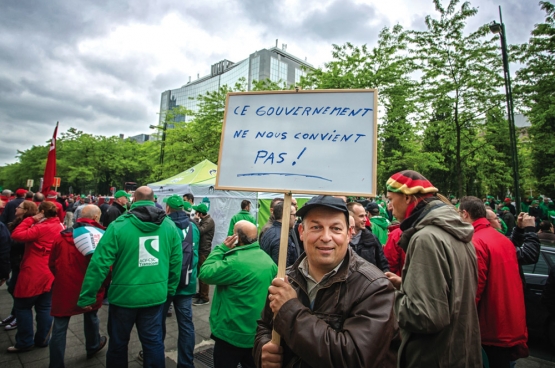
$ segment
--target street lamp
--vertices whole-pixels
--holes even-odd
[[[500,23],[493,21],[489,27],[491,32],[495,34],[499,34],[501,43],[503,64],[506,95],[509,130],[511,149],[514,187],[515,202],[518,213],[521,211],[520,198],[519,172],[516,131],[514,121],[514,114],[512,92],[509,68],[505,26],[502,20],[501,6],[499,6]]]
[[[163,166],[164,158],[165,141],[166,137],[167,122],[163,122],[165,123],[161,126],[150,125],[149,128],[152,129],[162,129],[161,149],[160,156],[160,163],[161,167]]]

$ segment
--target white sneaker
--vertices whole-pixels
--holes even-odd
[[[12,322],[5,326],[5,330],[8,330],[6,331],[17,329],[17,321],[15,318]]]

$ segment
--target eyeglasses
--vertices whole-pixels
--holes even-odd
[[[17,207],[15,208],[17,209],[26,209],[23,207],[19,206]]]
[[[295,213],[293,213],[289,215],[296,217],[298,215]]]

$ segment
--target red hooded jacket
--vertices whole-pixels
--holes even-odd
[[[519,346],[526,349],[527,335],[525,308],[522,281],[520,277],[515,248],[510,240],[491,227],[489,221],[485,218],[480,218],[472,224],[475,230],[472,240],[476,250],[478,269],[478,284],[476,300],[480,326],[482,345],[486,345],[502,347],[512,347]]]
[[[54,242],[49,262],[49,267],[52,273],[55,277],[52,287],[52,296],[51,315],[57,317],[65,317],[84,313],[82,308],[77,307],[77,303],[81,290],[83,281],[92,255],[84,256],[76,247],[73,238],[73,229],[68,229],[59,233]],[[96,303],[92,306],[93,310],[97,310],[101,307],[106,285],[109,280],[109,276],[97,293]],[[105,228],[93,220],[86,218],[79,218],[76,223],[75,228],[83,225],[96,227],[104,230]]]
[[[388,239],[384,247],[383,251],[386,258],[389,264],[390,272],[394,273],[399,276],[401,276],[402,271],[405,261],[405,252],[402,248],[398,246],[398,242],[402,234],[402,231],[399,224],[395,225],[390,225],[388,228],[389,232]]]

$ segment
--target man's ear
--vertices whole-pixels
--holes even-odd
[[[304,227],[302,221],[301,223],[299,223],[298,229],[299,233],[299,236],[302,241],[304,241],[303,237]]]

